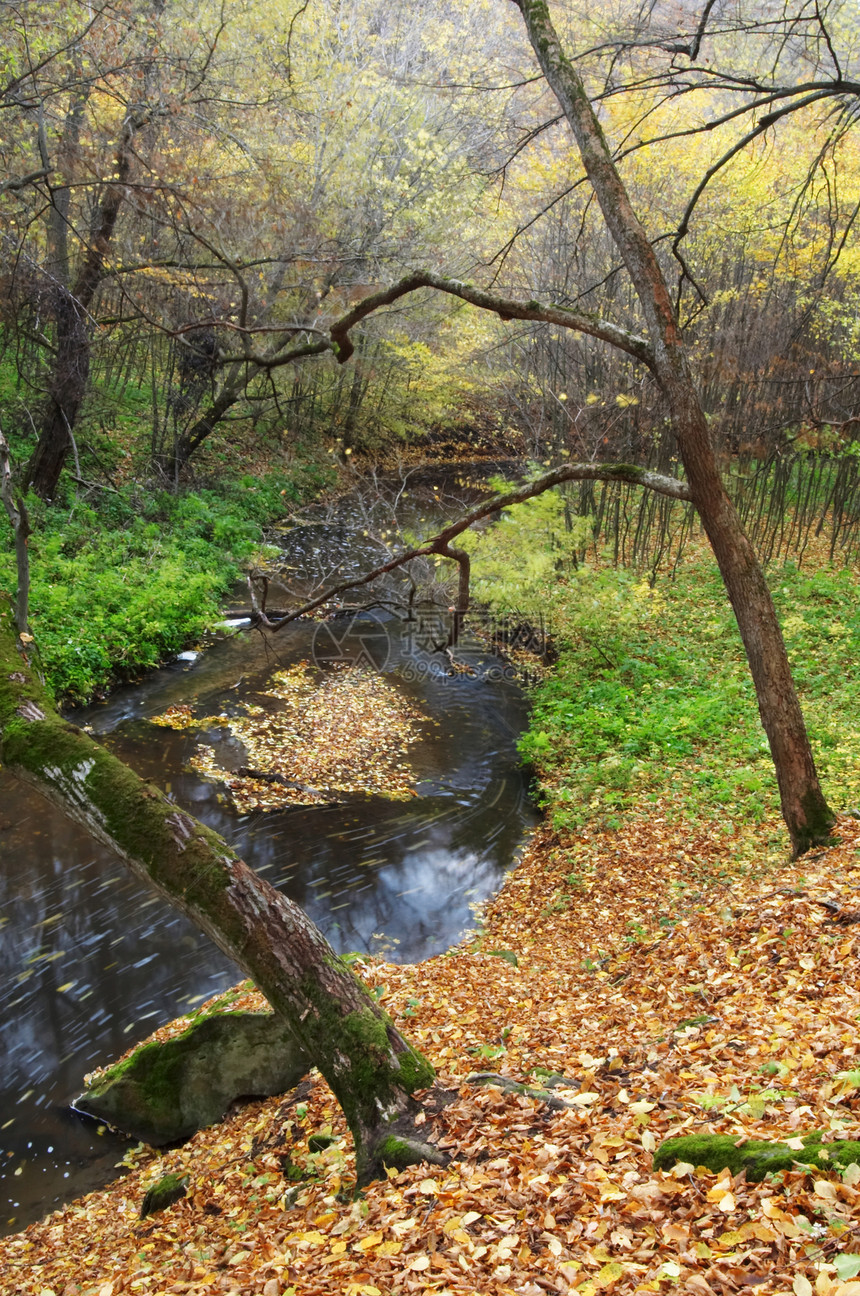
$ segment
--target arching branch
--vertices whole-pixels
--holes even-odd
[[[647,339],[622,328],[594,314],[576,312],[557,305],[544,305],[536,301],[523,303],[487,292],[472,285],[423,270],[405,277],[388,288],[370,295],[330,328],[333,349],[339,362],[344,363],[355,351],[349,335],[351,329],[371,313],[423,287],[429,287],[449,294],[480,308],[495,313],[503,320],[519,319],[550,323],[598,338],[626,352],[653,370],[654,356]]]
[[[269,620],[262,611],[257,613],[257,622],[274,631],[308,614],[349,590],[360,588],[416,559],[437,554],[457,561],[460,567],[458,603],[455,615],[461,620],[468,610],[470,566],[468,553],[452,546],[451,542],[477,522],[499,511],[535,497],[556,486],[569,481],[596,480],[634,484],[678,500],[691,501],[691,494],[686,482],[631,465],[623,464],[568,464],[552,470],[514,490],[493,496],[467,513],[422,545],[403,552],[361,577],[335,584],[288,615],[276,621]]]
[[[833,96],[830,90],[821,90],[808,95],[802,99],[775,110],[762,117],[758,123],[738,140],[719,158],[707,170],[688,201],[672,245],[674,255],[680,259],[679,245],[688,233],[691,217],[696,206],[713,177],[739,153],[780,119],[812,103]],[[686,274],[686,266],[682,266]]]

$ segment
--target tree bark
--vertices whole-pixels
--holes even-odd
[[[180,809],[152,784],[144,781],[82,731],[59,717],[30,663],[26,645],[16,636],[9,599],[0,595],[0,762],[13,774],[26,781],[115,852],[139,876],[190,917],[255,982],[331,1086],[343,1110],[354,1139],[359,1183],[380,1175],[385,1165],[402,1165],[424,1159],[441,1161],[440,1153],[415,1137],[412,1119],[420,1110],[412,1094],[433,1084],[434,1069],[395,1028],[388,1016],[301,909],[254,873],[220,837]]]
[[[513,0],[521,12],[538,62],[571,127],[587,174],[609,230],[627,268],[646,319],[656,381],[665,396],[693,500],[711,544],[739,626],[777,776],[783,813],[795,857],[814,845],[828,841],[835,820],[821,789],[776,613],[761,565],[725,490],[708,435],[705,417],[689,366],[686,350],[666,282],[646,231],[636,215],[579,74],[561,46],[545,0]]]
[[[73,429],[86,393],[90,367],[91,342],[84,305],[67,289],[55,289],[57,346],[50,379],[47,400],[37,444],[26,471],[27,485],[41,498],[48,501],[55,496],[62,470],[72,446]]]
[[[73,430],[86,393],[90,367],[91,343],[88,313],[104,271],[106,257],[114,232],[131,166],[133,137],[145,121],[131,116],[124,123],[114,160],[114,176],[101,201],[97,227],[73,288],[57,283],[54,288],[57,342],[57,349],[48,389],[48,399],[38,442],[26,473],[27,484],[41,499],[50,500],[55,495],[62,470],[72,444]],[[65,222],[65,216],[61,211],[58,216]]]
[[[4,435],[0,429],[0,499],[6,511],[15,539],[17,587],[14,609],[14,621],[19,634],[26,634],[29,630],[29,595],[30,583],[29,560],[29,539],[31,532],[28,513],[23,499],[16,495],[13,487],[9,451]]]

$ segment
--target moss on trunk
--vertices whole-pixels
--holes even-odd
[[[17,639],[8,598],[0,595],[0,761],[120,855],[132,870],[183,912],[250,976],[292,1033],[297,1044],[321,1070],[344,1109],[355,1143],[360,1179],[366,1179],[382,1170],[379,1148],[397,1122],[410,1119],[418,1109],[411,1095],[433,1083],[434,1069],[398,1032],[386,1013],[300,908],[253,872],[221,838],[175,805],[155,785],[147,783],[83,732],[61,719],[29,661],[29,647]]]

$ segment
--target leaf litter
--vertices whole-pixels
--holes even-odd
[[[246,1105],[178,1150],[133,1152],[127,1176],[0,1243],[3,1289],[29,1296],[114,1296],[118,1293],[228,1292],[244,1296],[381,1296],[411,1292],[515,1296],[683,1291],[703,1296],[749,1291],[813,1296],[860,1296],[860,1172],[792,1171],[754,1185],[682,1164],[655,1174],[650,1153],[668,1135],[713,1132],[746,1138],[795,1138],[816,1127],[833,1139],[860,1137],[856,962],[860,947],[860,823],[840,819],[840,844],[791,864],[749,849],[717,828],[678,823],[659,803],[617,832],[538,833],[471,939],[446,955],[407,967],[364,958],[356,965],[403,1030],[430,1057],[455,1101],[427,1124],[454,1159],[446,1169],[418,1165],[372,1185],[353,1199],[351,1142],[332,1094],[315,1072],[293,1094]],[[537,1085],[551,1072],[571,1078],[567,1109],[555,1112],[536,1098],[466,1081],[491,1058],[498,1072]],[[167,1172],[189,1177],[188,1195],[156,1217],[138,1218],[145,1189]],[[241,1003],[251,1005],[256,992],[245,986]]]
[[[220,766],[215,748],[201,743],[189,764],[201,776],[224,784],[239,813],[334,801],[346,794],[382,796],[392,800],[404,800],[414,795],[415,774],[405,756],[433,722],[396,687],[376,672],[357,667],[320,671],[303,662],[271,675],[268,689],[259,695],[264,705],[241,704],[238,714],[196,717],[187,705],[173,706],[151,722],[179,729],[209,729],[219,726],[244,745],[247,763],[232,772]]]

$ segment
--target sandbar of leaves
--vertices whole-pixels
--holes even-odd
[[[322,672],[302,662],[272,675],[261,705],[245,704],[238,715],[209,716],[195,720],[188,707],[173,707],[153,722],[176,728],[221,726],[242,743],[246,753],[244,762],[236,771],[220,767],[215,749],[201,744],[190,765],[202,776],[225,783],[239,813],[329,801],[347,795],[375,795],[397,800],[413,797],[416,774],[406,755],[433,722],[394,685],[377,673],[358,667]]]

